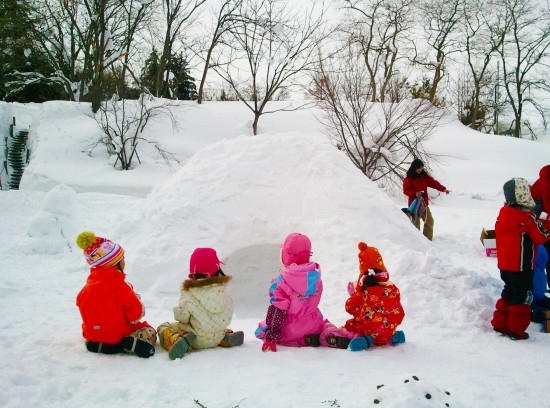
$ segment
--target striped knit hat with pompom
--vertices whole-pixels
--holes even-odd
[[[76,241],[77,245],[82,249],[88,263],[92,267],[114,266],[124,257],[124,249],[119,245],[105,238],[98,237],[92,232],[83,232],[78,235]]]

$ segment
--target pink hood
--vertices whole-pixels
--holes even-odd
[[[320,268],[318,264],[314,262],[310,262],[302,265],[292,264],[282,269],[281,274],[283,277],[286,284],[301,296],[308,296],[317,293],[318,287],[321,283],[321,277]]]

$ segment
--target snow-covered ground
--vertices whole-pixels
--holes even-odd
[[[452,191],[448,196],[432,191],[431,206],[435,221],[434,242],[426,241],[399,210],[405,203],[404,195],[390,196],[364,177],[340,151],[329,145],[313,110],[273,114],[261,119],[259,137],[250,136],[250,114],[240,103],[183,104],[177,113],[178,129],[174,130],[165,122],[152,122],[146,135],[180,157],[183,167],[173,171],[148,147],[141,152],[142,165],[128,172],[116,171],[107,155],[97,147],[90,155],[86,152],[100,135],[85,103],[51,102],[40,105],[0,104],[0,121],[3,133],[15,115],[18,128],[30,127],[31,160],[18,191],[0,192],[0,310],[4,311],[0,336],[0,405],[4,407],[144,407],[163,406],[192,407],[437,407],[550,407],[546,381],[547,358],[550,354],[550,338],[537,323],[529,327],[530,340],[514,342],[492,332],[489,322],[501,285],[495,258],[487,258],[479,239],[482,228],[492,228],[503,200],[502,184],[514,175],[534,182],[542,165],[550,164],[550,140],[528,141],[476,133],[449,119],[427,143],[430,151],[441,155],[441,164],[432,167],[434,177]],[[187,276],[189,257],[194,247],[213,246],[234,278],[232,285],[236,308],[231,328],[245,331],[245,344],[239,348],[193,351],[181,360],[171,361],[159,345],[155,357],[146,360],[126,355],[109,356],[90,353],[84,349],[75,297],[87,278],[88,268],[73,239],[84,229],[114,240],[125,248],[128,279],[141,295],[147,309],[146,320],[154,326],[171,319],[181,281]],[[400,289],[406,316],[402,326],[408,341],[401,346],[378,348],[356,353],[336,349],[279,347],[277,353],[263,353],[253,334],[267,307],[269,281],[279,268],[279,245],[290,231],[307,234],[313,242],[313,259],[321,264],[325,289],[321,305],[322,313],[337,326],[349,318],[344,309],[347,282],[357,278],[357,242],[362,241],[379,248],[392,279]]]

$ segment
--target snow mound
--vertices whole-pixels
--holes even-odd
[[[40,208],[30,219],[29,223],[26,230],[26,236],[18,244],[23,251],[28,254],[55,254],[65,252],[71,252],[73,245],[73,238],[76,233],[74,226],[74,215],[77,208],[77,194],[73,189],[64,185],[58,185],[51,190],[45,195]]]
[[[189,257],[195,247],[214,247],[234,278],[235,291],[246,281],[255,280],[263,295],[270,280],[280,267],[278,246],[290,232],[302,232],[312,239],[314,261],[320,263],[326,280],[325,290],[328,300],[333,289],[343,296],[347,280],[357,278],[357,242],[362,241],[378,246],[382,251],[396,252],[396,243],[405,237],[410,243],[411,254],[426,251],[428,243],[417,239],[418,233],[404,215],[377,186],[356,169],[345,155],[320,138],[287,133],[253,138],[244,136],[218,142],[199,151],[174,175],[149,195],[142,211],[122,222],[120,234],[139,237],[127,243],[135,261],[130,266],[137,279],[132,279],[139,287],[164,292],[175,292],[187,274]]]

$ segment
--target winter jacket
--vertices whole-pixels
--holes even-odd
[[[145,313],[142,303],[130,284],[125,281],[126,275],[112,266],[91,268],[90,273],[85,285],[77,296],[76,302],[83,320],[82,326],[83,336],[87,340],[106,343],[118,343],[126,336],[143,327],[150,326],[145,322],[138,322]]]
[[[426,174],[419,177],[406,177],[403,181],[403,192],[408,198],[408,206],[410,206],[416,197],[417,193],[421,191],[427,193],[424,196],[424,200],[427,206],[429,204],[429,200],[427,192],[428,187],[435,189],[439,191],[443,192],[447,189],[432,177]]]
[[[541,203],[540,211],[547,212],[545,213],[550,214],[550,165],[546,165],[540,170],[539,175],[540,176],[531,187],[531,194],[534,200]]]
[[[388,344],[397,327],[402,321],[405,315],[404,311],[400,302],[400,290],[393,284],[387,281],[387,284],[382,284],[374,286],[368,286],[363,290],[362,285],[357,284],[354,292],[346,302],[345,309],[354,317],[346,322],[345,327],[349,331],[366,336],[373,336],[375,345],[383,345]]]
[[[229,293],[228,286],[231,276],[215,276],[202,279],[187,280],[183,282],[178,305],[174,309],[174,318],[182,324],[183,330],[194,333],[197,337],[192,347],[200,349],[216,347],[224,337],[225,331],[231,323],[234,307],[233,301]]]
[[[533,271],[536,254],[537,245],[542,244],[550,239],[550,235],[541,221],[537,221],[534,214],[530,211],[524,211],[513,206],[504,205],[501,209],[495,226],[497,253],[497,260],[499,269],[512,272]]]
[[[293,346],[302,345],[304,336],[312,334],[320,334],[323,329],[323,317],[318,307],[323,291],[320,266],[316,263],[310,262],[302,265],[292,264],[283,268],[278,276],[272,282],[269,291],[271,305],[287,313],[281,332],[280,344]],[[255,335],[260,339],[264,339],[264,332],[267,328],[266,321],[261,321]]]

